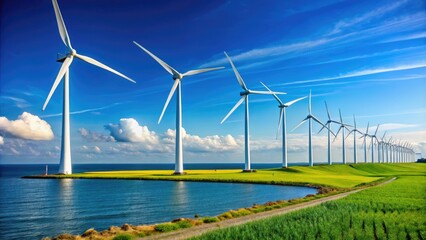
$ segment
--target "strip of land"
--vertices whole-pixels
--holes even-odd
[[[323,203],[343,198],[349,195],[360,191],[365,188],[358,189],[319,199],[317,199],[307,202],[301,203],[296,205],[288,206],[283,208],[241,217],[220,222],[208,224],[197,226],[187,229],[180,230],[164,234],[154,235],[148,237],[142,238],[148,240],[178,240],[191,238],[213,230],[226,228],[240,225],[255,221],[261,220],[267,218],[284,214],[303,209],[316,206]],[[378,185],[386,184],[395,180],[397,178],[393,178]]]
[[[172,175],[173,171],[154,170],[91,172],[68,175],[50,175],[28,176],[34,178],[58,178],[113,179],[146,180],[197,181],[250,183],[309,186],[318,188],[318,194],[299,199],[273,202],[248,208],[243,208],[226,212],[214,217],[202,216],[196,219],[181,219],[177,221],[152,225],[145,225],[133,226],[125,223],[122,227],[110,227],[110,229],[98,232],[93,229],[88,230],[80,236],[69,236],[77,238],[65,238],[61,235],[54,239],[112,239],[134,239],[142,236],[146,239],[182,239],[203,234],[203,239],[256,239],[262,238],[274,239],[278,236],[269,236],[268,227],[272,224],[265,224],[263,228],[263,235],[252,237],[245,235],[238,235],[237,229],[230,233],[226,230],[254,225],[252,221],[256,222],[255,228],[258,222],[268,221],[271,219],[289,216],[310,209],[317,209],[332,202],[338,202],[348,198],[332,201],[353,194],[347,198],[364,193],[357,193],[361,189],[369,187],[395,177],[402,178],[424,179],[426,175],[426,164],[408,163],[410,164],[371,164],[327,165],[308,167],[292,167],[285,169],[265,169],[250,173],[244,173],[240,170],[189,170],[186,175]],[[356,207],[374,208],[374,201],[372,200]],[[350,215],[352,210],[343,209],[344,215]],[[330,235],[324,239],[335,239],[337,235]],[[312,220],[306,224],[316,223],[318,219]],[[258,232],[258,229],[251,229],[247,232]],[[302,231],[302,236],[312,233]],[[275,229],[271,232],[278,232],[282,229]],[[215,234],[216,237],[209,238],[210,234]],[[329,212],[319,214],[319,218]],[[383,185],[373,189],[381,189]],[[335,215],[342,214],[338,210]],[[309,219],[310,214],[303,218]],[[426,189],[423,184],[423,189],[426,194]],[[309,208],[299,211],[295,211],[303,208]],[[419,206],[426,206],[422,202]],[[345,218],[341,221],[349,221]],[[363,196],[367,199],[370,196]],[[305,228],[310,229],[311,225]],[[372,207],[367,204],[373,204]],[[363,227],[367,225],[362,223]]]

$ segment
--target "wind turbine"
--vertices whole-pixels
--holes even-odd
[[[359,138],[363,138],[364,155],[364,163],[367,163],[367,148],[366,143],[367,145],[366,140],[367,136],[369,136],[368,133],[369,127],[369,123],[368,121],[366,132],[362,134],[363,135]]]
[[[378,142],[378,160],[379,164],[380,162],[384,163],[385,162],[384,159],[384,149],[385,141],[384,139],[386,135],[387,131],[385,131],[385,132],[381,138]]]
[[[335,134],[330,131],[328,131],[328,164],[331,165],[332,165],[331,152],[331,134]],[[328,109],[328,106],[325,100],[326,111],[327,109],[328,121],[324,124],[329,128],[327,129],[331,129],[331,123],[339,123],[331,119],[331,116]],[[323,127],[317,132],[319,133],[325,128]]]
[[[58,5],[57,0],[52,0],[59,31],[61,38],[69,52],[63,57],[57,60],[59,62],[63,62],[58,74],[43,106],[42,109],[44,111],[57,87],[64,77],[63,92],[63,103],[62,126],[61,152],[60,163],[58,173],[63,174],[71,174],[72,172],[71,154],[70,143],[70,133],[69,110],[69,68],[74,58],[76,58],[111,72],[116,74],[134,83],[135,81],[115,70],[94,59],[77,53],[77,51],[72,48],[70,39]]]
[[[357,154],[356,135],[357,132],[361,134],[362,136],[362,132],[357,129],[356,124],[355,115],[353,116],[354,120],[354,127],[348,134],[346,138],[353,132],[354,138],[354,163],[357,164]]]
[[[286,103],[283,103],[276,94],[271,91],[264,83],[260,82],[274,97],[277,101],[279,105],[278,106],[280,109],[278,126],[277,135],[277,139],[280,128],[281,122],[282,124],[282,167],[286,168],[288,167],[287,152],[287,140],[286,119],[286,108],[297,102],[306,98],[307,96],[296,99]]]
[[[237,79],[239,84],[243,90],[240,94],[241,98],[234,106],[224,118],[221,122],[221,124],[245,101],[245,166],[243,171],[250,172],[252,171],[251,168],[250,150],[249,127],[249,94],[286,94],[280,92],[260,91],[256,91],[248,89],[241,76],[228,55],[225,51],[224,53],[232,67]]]
[[[373,135],[369,135],[371,138],[371,151],[372,163],[374,163],[374,140],[375,138],[377,142],[378,140],[376,135],[378,130],[378,129],[380,125],[381,124],[378,124],[375,132]]]
[[[350,125],[348,125],[343,123],[343,121],[340,109],[339,108],[340,122],[335,122],[338,124],[340,124],[340,126],[335,136],[334,141],[337,137],[337,136],[341,129],[342,129],[342,154],[343,164],[346,164],[346,160],[345,145],[345,128],[349,130],[349,129],[346,127]]]
[[[308,156],[309,166],[313,166],[313,160],[312,141],[312,119],[319,124],[324,127],[331,131],[331,130],[322,123],[321,122],[320,120],[313,115],[312,116],[311,97],[311,92],[310,90],[309,97],[309,101],[308,110],[309,112],[306,118],[301,121],[292,131],[293,131],[299,127],[308,120],[309,127],[308,138],[308,148],[309,148],[308,152]]]
[[[174,174],[184,174],[183,163],[183,157],[182,136],[181,132],[182,126],[182,112],[181,89],[181,82],[184,77],[194,75],[219,69],[223,69],[224,67],[209,68],[193,70],[188,71],[182,74],[163,61],[152,53],[139,44],[135,41],[132,42],[144,51],[149,55],[162,66],[165,70],[171,74],[174,81],[174,84],[173,84],[158,121],[158,125],[160,123],[167,107],[177,88],[176,114],[176,138],[175,145],[176,143],[175,162],[175,170]]]

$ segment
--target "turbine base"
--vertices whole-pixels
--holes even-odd
[[[188,173],[184,172],[174,172],[173,175],[185,175]]]
[[[257,170],[256,169],[252,169],[248,170],[245,169],[241,171],[244,173],[251,172],[257,172]]]

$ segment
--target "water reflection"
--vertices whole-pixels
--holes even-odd
[[[75,194],[74,187],[74,180],[72,179],[60,179],[59,181],[58,190],[59,196],[58,194],[59,206],[60,206],[57,210],[57,212],[59,219],[65,220],[70,219],[74,219],[75,217],[75,211],[74,201],[76,197],[76,196],[73,195]]]
[[[174,196],[174,203],[178,206],[185,206],[188,202],[188,195],[186,183],[187,185],[187,183],[183,181],[179,181],[177,182],[176,183],[174,188],[173,189],[173,193],[172,191],[171,195]]]

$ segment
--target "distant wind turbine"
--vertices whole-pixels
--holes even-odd
[[[385,132],[381,138],[382,139],[378,140],[378,162],[384,163],[385,162],[384,157],[384,153],[385,155],[384,150],[385,141],[384,139],[386,135],[387,131],[385,131]]]
[[[260,82],[273,96],[277,101],[279,105],[278,106],[280,109],[278,125],[277,134],[277,139],[280,130],[281,122],[282,124],[282,167],[286,168],[288,167],[287,150],[287,140],[286,119],[286,108],[297,102],[306,98],[307,98],[307,96],[296,99],[286,103],[283,103],[276,94],[271,91],[264,83]]]
[[[57,87],[64,77],[63,100],[62,129],[61,153],[59,169],[59,174],[71,174],[72,172],[71,154],[70,143],[70,134],[69,111],[69,68],[74,58],[74,57],[116,74],[134,83],[135,81],[115,70],[107,66],[92,58],[83,55],[77,54],[76,50],[72,48],[70,39],[57,2],[56,0],[52,0],[60,35],[62,40],[69,51],[66,56],[57,60],[59,62],[63,62],[63,63],[42,108],[43,112],[44,111]]]
[[[183,157],[182,136],[181,132],[182,126],[182,114],[181,91],[181,82],[184,77],[194,75],[219,69],[223,69],[225,67],[208,68],[188,71],[182,74],[170,66],[159,58],[143,47],[135,41],[133,43],[143,50],[162,66],[165,70],[171,74],[174,82],[164,106],[161,114],[159,118],[158,123],[160,123],[167,107],[173,95],[177,88],[176,115],[176,142],[175,140],[176,147],[175,166],[175,170],[174,174],[184,174],[183,163]]]
[[[331,134],[335,134],[330,131],[331,129],[331,123],[339,123],[331,119],[331,116],[329,112],[327,103],[325,100],[325,105],[327,113],[328,119],[326,123],[325,124],[330,130],[328,132],[328,140],[327,138],[328,146],[328,164],[331,165],[332,165],[331,147]],[[317,132],[319,133],[325,128],[323,127]]]
[[[361,134],[362,136],[362,132],[358,130],[356,124],[355,115],[353,116],[354,120],[354,128],[350,131],[346,137],[347,138],[352,132],[354,136],[354,163],[357,164],[357,146],[356,142],[357,142],[356,134],[357,132]]]
[[[221,122],[221,124],[245,101],[245,164],[244,171],[251,172],[250,146],[249,131],[249,95],[252,94],[286,94],[280,92],[260,91],[256,91],[248,89],[241,76],[228,55],[225,51],[224,53],[232,67],[237,79],[239,84],[243,90],[240,94],[241,98],[234,106],[224,118]]]
[[[369,135],[370,138],[371,136],[371,151],[372,163],[374,163],[374,140],[375,138],[377,142],[378,140],[378,139],[376,135],[379,127],[381,125],[379,124],[378,123],[375,133],[373,135]]]
[[[349,130],[349,129],[346,127],[351,125],[344,124],[343,121],[340,109],[339,110],[340,122],[335,122],[340,125],[340,126],[338,130],[334,139],[334,140],[336,139],[338,134],[339,134],[340,130],[342,130],[342,158],[343,164],[346,164],[346,160],[345,143],[345,128]]]
[[[369,128],[369,124],[368,122],[366,132],[362,134],[363,135],[359,138],[363,138],[364,155],[364,163],[367,163],[367,146],[366,139],[369,135],[368,134]]]
[[[317,118],[313,115],[312,116],[311,97],[311,90],[309,94],[308,116],[299,123],[292,131],[293,131],[299,127],[308,120],[309,129],[308,136],[308,156],[309,166],[313,166],[313,160],[312,141],[312,119],[319,124],[324,127],[331,131],[328,127],[327,127]]]

